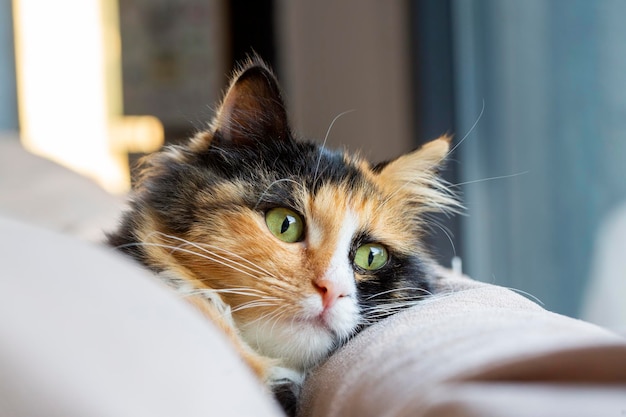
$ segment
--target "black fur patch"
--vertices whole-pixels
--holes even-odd
[[[390,252],[390,260],[384,267],[372,274],[363,274],[363,279],[357,280],[357,284],[359,303],[363,310],[364,318],[370,322],[378,321],[399,311],[400,304],[407,308],[413,301],[418,301],[428,295],[432,289],[430,282],[429,267],[416,255],[408,256]],[[389,306],[388,314],[378,308],[375,316],[368,317],[367,310],[376,307],[384,307],[385,305]]]

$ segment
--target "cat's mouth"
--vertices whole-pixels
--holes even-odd
[[[359,311],[356,301],[351,297],[345,297],[330,307],[326,307],[318,303],[320,301],[308,299],[303,302],[302,310],[302,314],[295,318],[296,323],[305,326],[310,326],[310,328],[327,332],[332,335],[334,339],[341,339],[349,337],[357,328],[359,320]]]
[[[334,333],[332,322],[327,311],[322,311],[319,315],[312,317],[300,317],[295,319],[295,322],[301,325],[308,326],[319,329],[326,330],[332,333]]]

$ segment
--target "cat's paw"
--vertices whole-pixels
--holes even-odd
[[[269,382],[270,387],[275,398],[279,404],[280,404],[287,416],[292,417],[296,415],[300,391],[304,381],[304,373],[287,368],[279,367],[274,367],[271,372],[271,376]]]

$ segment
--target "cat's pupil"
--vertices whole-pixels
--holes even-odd
[[[370,249],[368,257],[368,266],[371,266],[374,260],[374,250]]]
[[[287,231],[292,223],[296,221],[295,220],[294,218],[290,216],[286,216],[281,226],[281,228],[280,233],[283,234]]]

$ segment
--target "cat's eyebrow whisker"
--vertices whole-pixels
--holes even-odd
[[[259,205],[263,199],[268,193],[271,188],[275,185],[282,182],[290,182],[295,184],[300,187],[302,187],[302,184],[297,181],[290,178],[283,178],[281,179],[275,180],[266,187],[266,188],[260,196],[257,201],[257,202],[253,208],[254,211],[256,211]]]
[[[343,112],[337,115],[331,122],[328,128],[321,146],[316,164],[316,167],[314,173],[313,188],[314,190],[318,179],[319,168],[324,150],[331,131],[336,121],[345,115],[352,113],[356,111],[356,109],[351,109]]]
[[[457,142],[455,146],[450,149],[447,153],[447,155],[449,155],[453,153],[467,138],[474,130],[475,129],[482,118],[484,114],[486,105],[485,106],[485,101],[483,98],[482,103],[482,105],[481,110],[476,120],[468,131],[463,137],[460,141]]]

